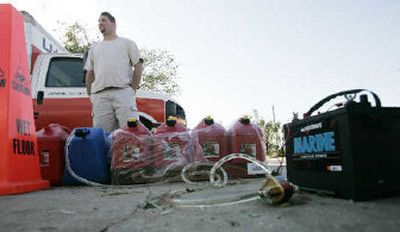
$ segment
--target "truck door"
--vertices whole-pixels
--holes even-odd
[[[43,95],[43,99],[42,104],[37,104],[37,100],[33,102],[34,106],[35,122],[36,128],[37,130],[51,123],[58,123],[71,129],[78,127],[88,127],[92,125],[91,110],[91,104],[86,91],[84,74],[83,73],[83,67],[82,58],[77,56],[66,56],[62,57],[52,56],[48,59],[48,62],[44,62],[40,70],[48,70],[39,76],[41,84],[37,84],[36,93],[37,98]]]

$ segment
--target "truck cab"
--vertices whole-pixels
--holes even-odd
[[[59,53],[48,53],[37,56],[31,75],[33,106],[36,129],[39,129],[51,123],[58,123],[70,128],[83,127],[92,127],[92,119],[91,115],[92,109],[91,103],[87,94],[85,82],[85,75],[83,69],[83,57],[81,54]],[[170,116],[175,116],[185,124],[185,113],[182,107],[166,95],[154,93],[147,91],[137,90],[136,101],[141,122],[149,128],[155,127],[162,123]]]

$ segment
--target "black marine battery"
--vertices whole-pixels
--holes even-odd
[[[364,91],[359,89],[341,92],[327,97],[311,108],[303,120],[294,120],[288,124],[284,125],[285,141],[286,139],[285,153],[287,161],[287,172],[288,180],[297,185],[302,189],[333,194],[340,198],[351,199],[358,201],[369,200],[374,198],[400,195],[400,108],[390,107],[381,107],[379,98],[371,92],[377,105],[371,106],[366,95],[361,95],[358,102],[353,98],[345,103],[343,107],[314,116],[310,116],[313,112],[325,103],[338,96],[354,94]]]

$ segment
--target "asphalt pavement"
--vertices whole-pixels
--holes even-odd
[[[57,187],[41,191],[17,195],[4,196],[0,197],[0,231],[7,231],[230,231],[308,231],[381,231],[390,232],[399,231],[400,225],[400,197],[396,197],[364,202],[356,202],[305,192],[297,192],[289,202],[275,207],[264,200],[253,200],[241,203],[230,203],[233,199],[243,196],[250,196],[258,190],[265,178],[251,178],[231,181],[225,188],[196,187],[189,186],[182,182],[139,185],[100,187]],[[198,202],[194,205],[187,202]]]

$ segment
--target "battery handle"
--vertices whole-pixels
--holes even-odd
[[[312,116],[310,115],[317,110],[324,105],[324,104],[333,99],[340,96],[345,96],[351,94],[356,94],[363,91],[370,92],[373,97],[375,101],[376,107],[379,108],[381,107],[381,103],[379,97],[373,92],[369,90],[365,89],[351,89],[353,90],[348,90],[339,92],[326,97],[317,103],[313,106],[312,106],[308,112],[304,114],[304,118]]]

